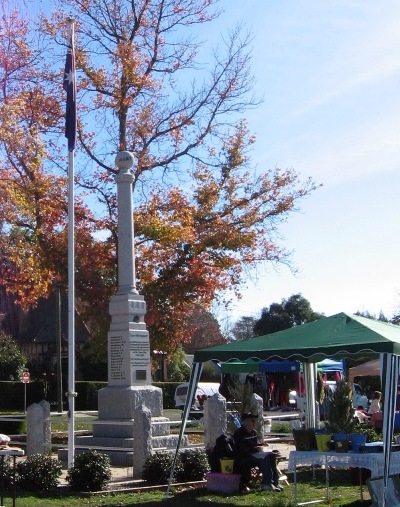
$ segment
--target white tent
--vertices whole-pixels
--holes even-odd
[[[380,359],[369,361],[361,364],[355,367],[349,368],[349,382],[354,382],[355,377],[360,376],[380,376]]]

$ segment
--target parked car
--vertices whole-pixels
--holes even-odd
[[[355,409],[361,406],[367,411],[370,403],[367,396],[362,388],[359,384],[354,383],[353,385],[352,404]],[[336,388],[336,381],[327,381],[325,384],[325,400],[320,408],[320,412],[321,416],[326,416],[329,410],[329,403]],[[296,391],[290,391],[289,396],[289,402],[292,407],[296,406],[298,410],[305,411],[305,396],[298,396]]]
[[[205,399],[214,394],[219,392],[220,383],[203,382],[199,382],[197,386],[192,404],[191,411],[196,410],[201,411],[203,408],[203,403]],[[175,402],[175,407],[183,410],[186,402],[187,392],[188,394],[189,383],[183,383],[176,387],[174,398]]]

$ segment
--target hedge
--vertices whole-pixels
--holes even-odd
[[[24,384],[21,382],[9,381],[0,381],[0,391],[2,394],[0,398],[0,411],[23,411],[24,407]],[[78,394],[75,403],[75,410],[98,410],[98,390],[107,386],[107,382],[87,381],[76,381],[75,385],[75,389]],[[43,380],[30,382],[26,386],[26,397],[27,407],[34,403],[38,403],[45,399],[51,404],[51,410],[55,410],[57,406],[57,387],[56,382],[48,381],[47,383]],[[174,397],[175,390],[179,383],[177,382],[159,382],[151,384],[162,389],[163,393],[163,408],[168,409],[175,408]],[[64,409],[67,409],[66,404],[67,401],[65,397],[63,400]],[[66,387],[62,392],[66,392]]]
[[[5,411],[24,411],[24,392],[25,386],[22,382],[14,381],[0,381],[0,392],[2,393],[0,397],[0,410]],[[41,381],[39,382],[33,382],[26,385],[26,397],[27,407],[33,403],[39,402],[45,398],[45,383]]]

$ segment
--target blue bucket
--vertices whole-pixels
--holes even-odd
[[[334,436],[333,437],[334,441],[342,441],[349,440],[349,434],[340,433],[336,433],[332,435]]]
[[[356,433],[352,433],[351,435],[350,442],[351,440],[352,449],[354,453],[360,453],[360,446],[364,446],[366,443],[366,435],[364,434]]]

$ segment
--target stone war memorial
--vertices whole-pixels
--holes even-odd
[[[108,338],[108,386],[98,391],[98,418],[93,424],[93,435],[75,438],[77,452],[93,447],[109,455],[113,465],[131,466],[135,463],[134,471],[152,449],[161,447],[175,448],[177,437],[170,435],[168,419],[162,417],[163,407],[162,390],[151,385],[151,375],[150,342],[144,319],[146,312],[146,303],[136,288],[132,184],[133,176],[131,170],[135,157],[129,152],[123,151],[117,154],[116,163],[119,170],[115,178],[117,186],[118,206],[118,292],[111,299],[109,307],[111,322]],[[151,424],[150,430],[146,429],[147,425],[138,421],[143,418],[150,418]],[[148,445],[143,446],[144,440]]]

